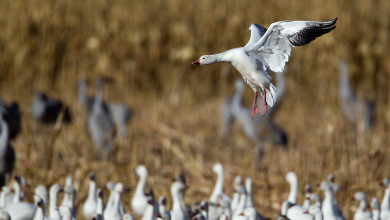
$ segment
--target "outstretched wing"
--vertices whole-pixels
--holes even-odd
[[[269,28],[263,36],[258,42],[247,48],[247,52],[252,56],[259,60],[264,65],[263,69],[269,69],[275,72],[282,72],[285,66],[285,64],[288,60],[291,53],[291,46],[301,46],[309,43],[318,37],[329,32],[335,28],[337,18],[329,21],[282,21],[271,24]]]
[[[262,26],[255,23],[253,23],[249,28],[249,29],[251,32],[250,40],[248,42],[245,46],[245,47],[249,47],[252,46],[258,42],[265,33],[266,33],[267,29]]]

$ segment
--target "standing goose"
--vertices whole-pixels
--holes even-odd
[[[307,209],[299,205],[297,205],[298,182],[298,180],[297,176],[294,172],[291,172],[287,173],[286,178],[287,182],[289,182],[290,186],[290,191],[289,196],[287,201],[292,205],[287,211],[287,217],[291,219],[302,219],[300,220],[309,219],[313,219],[313,217],[309,215],[304,213]]]
[[[49,218],[53,220],[60,220],[61,218],[60,214],[57,207],[58,205],[58,194],[64,191],[62,186],[58,184],[55,184],[51,186],[49,194],[50,201],[49,208]]]
[[[102,189],[97,189],[97,202],[96,215],[96,219],[98,220],[102,220],[104,215],[104,194]]]
[[[390,217],[390,179],[386,178],[379,184],[385,188],[385,192],[381,205],[381,213],[380,215],[381,219],[389,219]]]
[[[231,198],[230,198],[223,193],[224,177],[224,169],[222,165],[223,164],[218,163],[214,165],[212,169],[217,175],[217,179],[215,187],[213,192],[209,199],[210,203],[215,204],[217,203],[217,200],[220,196],[224,200],[231,202]]]
[[[72,217],[75,217],[76,215],[76,210],[74,207],[74,205],[76,197],[77,192],[75,187],[74,187],[72,178],[69,175],[66,179],[65,185],[64,188],[64,197],[61,206],[65,206],[70,208],[71,209]]]
[[[373,218],[371,219],[375,220],[379,220],[381,219],[380,216],[380,212],[381,212],[380,208],[380,204],[378,199],[377,198],[373,198],[370,205],[372,210]]]
[[[226,62],[230,63],[238,70],[245,81],[252,89],[255,95],[251,116],[253,119],[259,112],[257,101],[258,91],[260,91],[264,98],[264,107],[263,116],[267,111],[267,105],[272,107],[276,100],[275,88],[271,82],[270,71],[277,72],[282,72],[291,53],[291,47],[304,45],[309,43],[318,37],[329,32],[335,28],[337,18],[330,21],[281,21],[271,24],[268,30],[261,26],[256,24],[252,24],[249,29],[251,30],[251,37],[248,43],[243,47],[235,48],[222,53],[211,55],[204,55],[192,63],[195,65],[205,65],[220,62]]]
[[[344,220],[344,218],[340,210],[337,205],[337,202],[335,205],[335,195],[333,191],[332,183],[327,181],[325,181],[321,183],[320,188],[323,192],[324,190],[325,197],[323,201],[322,208],[322,212],[325,219],[334,220]]]
[[[92,174],[89,174],[89,188],[87,200],[85,202],[83,206],[83,214],[85,219],[92,219],[95,215],[96,217],[96,213],[98,202],[97,204],[96,185],[96,176],[94,173],[90,173]]]
[[[167,206],[167,201],[166,197],[162,196],[160,196],[159,201],[159,214],[158,214],[161,219],[166,220],[171,220],[171,215],[169,210],[168,210],[166,206]]]
[[[8,124],[4,121],[3,116],[5,112],[5,107],[4,109],[1,105],[0,108],[0,125],[1,129],[0,140],[0,187],[5,185],[8,184],[11,175],[14,168],[15,160],[15,152],[10,142],[9,129]]]
[[[143,212],[142,220],[156,220],[156,217],[159,212],[158,207],[158,205],[156,201],[155,200],[153,190],[150,190],[150,192],[148,192],[148,204],[146,209],[144,213]]]
[[[145,194],[145,187],[148,175],[148,171],[144,165],[140,165],[136,168],[135,172],[139,177],[139,181],[136,188],[134,195],[131,201],[131,205],[133,210],[136,215],[141,216],[142,216],[147,208],[148,204],[148,199],[146,195]]]
[[[176,181],[172,183],[171,188],[171,194],[173,203],[171,213],[171,219],[174,220],[188,220],[189,218],[187,214],[186,209],[184,202],[183,200],[182,202],[184,190],[186,189],[186,185],[182,182],[180,181]]]
[[[120,220],[123,215],[120,210],[121,204],[122,204],[121,195],[126,192],[128,192],[130,191],[128,187],[121,183],[117,183],[115,186],[113,194],[114,192],[113,202],[111,207],[110,208],[106,208],[104,212],[104,219],[111,220]]]
[[[88,120],[88,127],[94,143],[94,146],[99,149],[102,154],[108,154],[110,155],[113,149],[114,137],[113,133],[114,127],[112,119],[108,111],[103,104],[103,100],[102,99],[103,93],[102,89],[104,81],[109,80],[105,78],[99,78],[96,83],[97,90],[95,100],[92,109],[91,113]]]
[[[360,202],[360,204],[354,215],[353,219],[356,220],[362,220],[371,219],[372,217],[372,213],[366,210],[368,204],[367,203],[367,198],[364,192],[358,192],[354,195],[353,199],[359,202]]]

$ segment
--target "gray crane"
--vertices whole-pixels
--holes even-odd
[[[99,78],[96,82],[97,90],[95,99],[92,108],[91,112],[88,119],[88,128],[94,143],[94,146],[100,150],[102,154],[108,154],[110,155],[113,149],[114,139],[114,125],[113,120],[106,107],[103,103],[102,97],[103,95],[103,88],[104,81],[109,80],[106,78]]]
[[[339,102],[342,110],[346,118],[352,123],[358,125],[359,123],[362,124],[364,129],[366,130],[371,128],[374,122],[374,104],[371,100],[358,97],[353,90],[350,85],[348,77],[348,66],[346,62],[343,61],[339,63],[340,73],[339,96]]]
[[[0,102],[0,109],[1,107],[5,109],[5,113],[3,114],[3,118],[6,122],[8,126],[9,130],[10,139],[12,140],[13,139],[20,133],[21,129],[21,116],[18,103],[14,102],[8,105],[4,102],[1,99]]]
[[[272,109],[269,109],[268,113],[263,117],[256,117],[253,119],[248,116],[251,110],[242,106],[242,97],[244,92],[245,86],[244,82],[240,79],[236,80],[235,86],[237,91],[233,95],[228,97],[222,107],[222,130],[221,135],[224,140],[229,135],[233,122],[236,121],[240,124],[245,134],[249,137],[256,143],[256,147],[258,151],[257,164],[260,165],[264,152],[262,141],[268,140],[281,146],[286,147],[288,143],[288,137],[285,131],[279,126],[272,121],[272,116],[277,110],[285,91],[284,73],[276,73],[277,81],[277,99]],[[264,134],[267,129],[268,135]]]
[[[15,152],[11,144],[10,143],[10,135],[8,125],[4,119],[3,120],[3,116],[6,112],[6,109],[2,106],[0,106],[0,125],[1,129],[0,140],[0,185],[1,187],[7,184],[14,168],[15,160]]]
[[[118,134],[121,136],[126,136],[127,131],[126,126],[129,122],[131,120],[132,112],[131,108],[127,104],[118,102],[102,102],[104,106],[107,110],[114,122],[118,130]],[[82,105],[88,118],[90,116],[95,99],[95,97],[89,96],[87,94],[88,87],[88,83],[85,79],[79,80],[79,87],[78,100]]]
[[[32,116],[37,120],[43,123],[49,124],[51,123],[55,123],[61,111],[64,111],[63,120],[64,122],[69,123],[71,122],[71,116],[69,108],[64,106],[64,105],[60,100],[52,98],[50,98],[46,95],[40,92],[36,95],[36,96],[31,108]]]

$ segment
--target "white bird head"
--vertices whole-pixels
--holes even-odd
[[[148,175],[148,173],[146,167],[143,165],[139,165],[136,169],[136,171],[135,171],[138,176],[143,177]]]
[[[204,55],[202,56],[197,60],[191,63],[194,65],[205,65],[212,64],[217,62],[217,57],[213,55]]]

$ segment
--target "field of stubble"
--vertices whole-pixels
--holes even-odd
[[[278,212],[280,203],[287,198],[288,186],[283,177],[289,171],[296,171],[300,180],[300,190],[307,183],[318,184],[330,173],[334,173],[343,190],[337,196],[347,218],[351,217],[353,203],[350,199],[355,191],[364,190],[370,199],[374,196],[382,197],[383,191],[376,182],[389,175],[389,137],[390,113],[389,109],[390,57],[388,52],[390,28],[389,20],[390,2],[385,0],[327,1],[243,1],[239,0],[185,1],[88,0],[84,1],[70,0],[47,1],[43,0],[0,1],[0,98],[8,102],[19,101],[23,116],[23,131],[13,144],[18,157],[14,174],[25,176],[31,185],[30,191],[38,184],[62,183],[67,175],[73,176],[78,191],[77,205],[82,204],[86,197],[87,182],[86,177],[89,172],[96,172],[98,181],[101,186],[110,180],[121,181],[134,189],[137,179],[133,171],[137,164],[146,164],[150,174],[148,186],[154,189],[156,195],[170,196],[171,177],[180,172],[185,172],[190,186],[185,199],[188,203],[208,198],[214,185],[215,177],[210,168],[216,162],[224,163],[227,195],[232,193],[232,182],[235,175],[254,178],[254,197],[258,210],[270,218]],[[274,120],[288,132],[290,142],[286,152],[268,142],[262,171],[255,171],[253,142],[236,125],[226,141],[220,140],[220,106],[226,96],[234,91],[234,80],[240,76],[228,63],[198,68],[192,67],[191,62],[203,54],[220,52],[245,44],[249,38],[248,26],[255,22],[265,26],[280,20],[328,20],[339,17],[335,30],[306,46],[293,49],[286,75],[287,93]],[[83,77],[91,81],[102,75],[114,78],[116,84],[105,87],[105,99],[125,102],[134,108],[135,113],[126,138],[117,138],[115,145],[115,162],[102,161],[93,154],[93,146],[87,131],[82,108],[77,100],[76,82]],[[339,73],[337,65],[340,60],[346,60],[350,66],[350,80],[358,95],[375,100],[377,124],[369,132],[363,133],[347,122],[338,105],[338,85]],[[65,101],[71,108],[75,120],[72,124],[58,128],[37,123],[30,117],[30,107],[34,96],[40,90]],[[251,106],[252,92],[247,87],[244,105]],[[125,210],[130,211],[130,194],[125,196]],[[89,94],[95,94],[92,86]],[[300,202],[304,197],[299,193]]]

